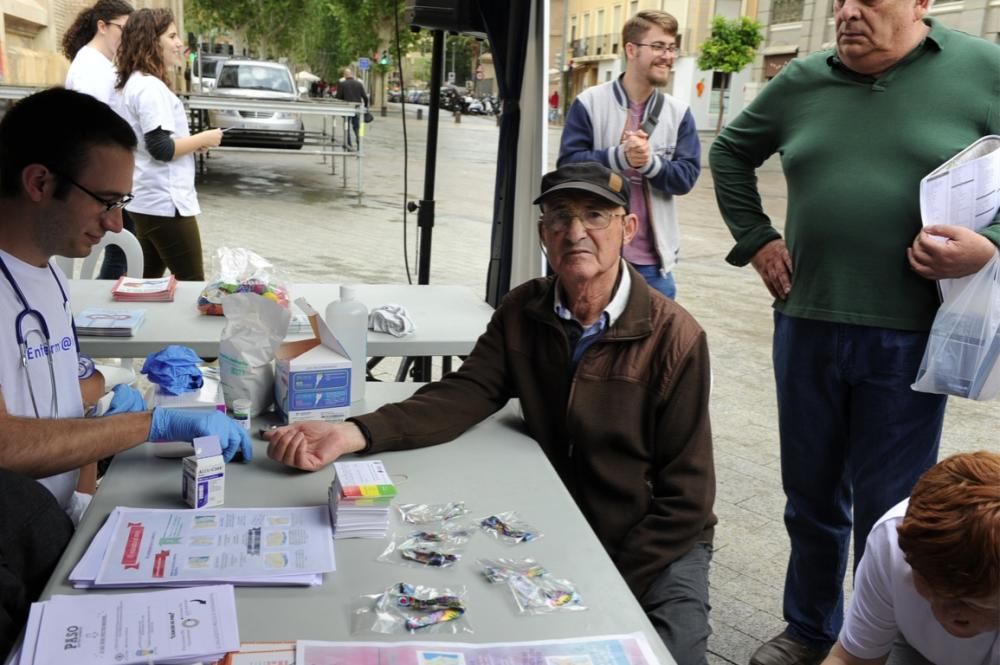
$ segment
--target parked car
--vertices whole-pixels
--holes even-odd
[[[191,65],[190,76],[191,91],[195,93],[208,93],[215,87],[218,70],[223,62],[227,60],[229,56],[211,55],[199,53]]]
[[[255,147],[270,147],[300,149],[304,142],[304,125],[300,115],[290,111],[216,110],[209,112],[209,122],[212,126],[227,130],[223,137],[222,146]],[[300,99],[290,70],[286,65],[268,61],[241,59],[230,59],[223,63],[219,70],[213,95],[236,98],[249,98],[271,102],[277,106]]]

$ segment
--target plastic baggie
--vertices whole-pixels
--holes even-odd
[[[419,525],[437,521],[446,521],[463,515],[468,512],[463,501],[437,504],[402,504],[397,506],[401,519],[406,523]]]
[[[208,315],[223,316],[222,302],[226,296],[236,293],[254,293],[275,302],[286,309],[290,309],[290,302],[287,277],[267,260],[248,249],[221,247],[215,253],[212,276],[198,297],[197,306],[202,313]]]
[[[502,559],[478,559],[477,563],[488,582],[495,584],[505,583],[511,592],[520,614],[540,614],[559,611],[577,611],[587,609],[574,585],[571,581],[554,577],[547,570],[532,559],[514,560]]]
[[[487,516],[475,521],[485,531],[496,538],[509,544],[514,544],[530,542],[540,538],[544,535],[532,526],[521,520],[515,512],[510,511]]]
[[[400,582],[387,588],[381,593],[362,597],[361,606],[354,612],[352,632],[356,634],[371,632],[383,634],[402,633],[445,633],[472,632],[465,615],[467,607],[465,587],[453,589],[443,588],[439,589]]]
[[[913,389],[922,392],[953,395],[981,401],[994,399],[1000,391],[1000,281],[1000,255],[994,254],[993,258],[978,272],[952,287],[936,315]]]
[[[458,527],[446,528],[435,531],[418,531],[400,535],[394,534],[387,547],[377,559],[378,561],[404,565],[412,567],[447,568],[457,563],[463,555],[464,545],[469,539],[469,532]]]

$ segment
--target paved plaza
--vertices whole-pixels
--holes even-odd
[[[707,331],[713,364],[712,414],[718,482],[716,546],[711,579],[713,634],[708,662],[746,664],[753,649],[782,629],[781,597],[788,544],[782,521],[784,501],[780,483],[776,410],[770,361],[771,300],[752,268],[737,269],[723,262],[732,242],[715,206],[712,179],[706,168],[694,191],[679,199],[683,252],[676,273],[680,303],[693,313]],[[365,140],[363,204],[357,205],[355,168],[349,159],[348,189],[341,188],[341,163],[335,177],[317,156],[213,152],[198,186],[203,212],[199,217],[208,267],[214,247],[245,246],[276,262],[292,281],[405,283],[403,243],[403,132],[399,107],[392,107],[387,117],[376,117]],[[440,127],[431,282],[468,285],[478,293],[484,293],[489,250],[498,129],[493,118],[464,117],[459,125],[444,114]],[[995,404],[981,404],[953,398],[948,405],[941,454],[999,448],[1000,411]],[[426,120],[417,121],[414,108],[407,107],[409,199],[418,200],[423,190]],[[766,209],[780,227],[787,199],[779,165],[773,160],[763,167],[759,179]],[[408,232],[410,270],[416,283],[415,216],[410,214]],[[549,128],[551,162],[558,145],[559,129]],[[389,363],[377,375],[388,380],[393,370]],[[712,136],[704,133],[705,158]]]

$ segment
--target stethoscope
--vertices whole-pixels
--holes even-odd
[[[28,349],[27,338],[32,332],[40,336],[44,341],[50,379],[51,395],[51,417],[56,417],[59,411],[58,394],[57,390],[51,341],[48,325],[41,312],[31,307],[4,260],[0,257],[0,269],[22,306],[21,312],[15,318],[15,335],[21,356],[21,363],[26,375],[29,394],[36,419],[41,417],[36,400],[35,392],[32,385],[31,374],[28,370]],[[52,266],[48,264],[49,269],[62,295],[64,309],[68,303],[68,297]],[[25,320],[29,317],[34,319],[38,326],[39,330],[29,330],[27,334],[24,333]],[[79,353],[75,322],[71,322],[77,349]]]

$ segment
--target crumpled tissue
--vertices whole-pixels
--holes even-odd
[[[398,337],[403,337],[414,332],[415,328],[413,321],[409,317],[404,306],[392,304],[387,304],[372,310],[369,314],[368,325],[369,329],[378,332],[386,332]]]
[[[200,389],[204,383],[201,371],[198,365],[202,362],[199,356],[190,348],[178,345],[170,345],[158,352],[149,355],[144,362],[141,372],[163,392],[173,395]]]

